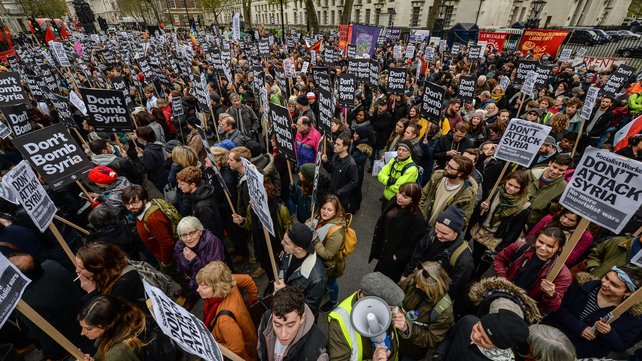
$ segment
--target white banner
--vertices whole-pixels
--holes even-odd
[[[232,28],[232,38],[237,41],[240,40],[240,13],[235,13],[233,17]]]
[[[252,203],[252,209],[259,218],[261,222],[268,230],[271,235],[275,237],[275,234],[272,219],[269,210],[267,195],[263,183],[264,177],[246,158],[241,158],[244,166],[247,183],[250,199]]]
[[[516,163],[528,168],[537,155],[540,147],[543,143],[551,130],[551,127],[517,118],[513,118],[510,122],[497,147],[495,153],[496,158],[510,162]]]
[[[52,221],[57,210],[55,205],[48,195],[27,161],[23,160],[3,177],[3,183],[18,195],[20,203],[25,209],[34,223],[42,233]]]
[[[15,308],[30,280],[21,273],[5,256],[0,253],[0,327],[2,327]]]

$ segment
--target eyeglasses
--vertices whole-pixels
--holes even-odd
[[[448,163],[447,163],[445,167],[446,168],[447,168],[458,171],[458,172],[461,171],[459,167],[456,168],[452,166]]]
[[[181,234],[178,236],[182,239],[185,239],[189,237],[191,237],[195,235],[200,231],[197,230],[186,233]]]

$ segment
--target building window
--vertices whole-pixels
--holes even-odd
[[[375,17],[374,21],[376,26],[379,26],[381,13],[381,9],[377,9],[379,8],[375,9]]]
[[[411,27],[415,27],[418,26],[420,13],[420,8],[418,7],[413,7],[411,17],[410,25]]]
[[[321,17],[321,15],[320,11],[317,11],[317,21],[320,21]]]
[[[370,21],[371,9],[366,9],[365,14],[365,21],[363,21],[367,24],[370,24]]]
[[[298,14],[295,10],[294,15],[294,24],[297,24],[298,22]]]
[[[354,21],[355,23],[359,23],[360,22],[360,18],[361,12],[360,14],[360,9],[354,9]]]
[[[394,23],[396,12],[394,8],[388,8],[388,15],[389,13],[388,20],[388,27],[391,27],[395,24]]]
[[[324,25],[328,25],[328,12],[324,10],[323,13],[323,23]]]
[[[180,6],[182,7],[186,7],[186,0],[180,0]]]
[[[336,4],[336,0],[331,0],[332,7],[333,6],[337,5]]]

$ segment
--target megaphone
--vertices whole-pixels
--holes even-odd
[[[385,344],[387,350],[390,350],[390,341],[386,332],[392,321],[391,312],[387,303],[381,298],[373,296],[366,296],[356,302],[353,306],[351,314],[351,322],[355,331],[361,335],[370,339],[374,347],[380,344]]]

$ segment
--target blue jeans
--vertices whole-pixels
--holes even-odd
[[[335,304],[338,302],[339,288],[338,279],[336,278],[328,278],[327,281],[326,286],[328,290],[329,298],[329,302],[331,302]]]

